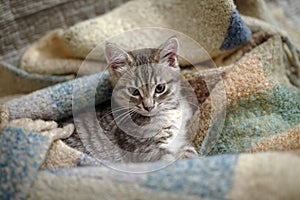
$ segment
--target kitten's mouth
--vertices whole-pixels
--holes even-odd
[[[142,117],[149,118],[153,117],[157,115],[157,112],[152,112],[154,111],[149,112],[139,111],[141,112],[136,112],[132,114],[132,116],[137,117]]]
[[[156,113],[158,112],[152,112],[154,111],[148,112],[144,111],[146,112],[138,113],[141,115],[147,117],[153,117],[158,114]]]
[[[154,115],[151,113],[143,113],[140,115],[147,117],[152,117]]]

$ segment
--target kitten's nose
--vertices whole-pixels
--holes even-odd
[[[144,98],[142,102],[143,107],[146,111],[150,112],[154,107],[154,102],[152,98]]]
[[[155,107],[153,106],[146,106],[148,107],[144,106],[143,106],[145,110],[147,110],[149,112]]]

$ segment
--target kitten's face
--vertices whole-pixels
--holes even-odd
[[[126,108],[133,112],[138,113],[144,116],[154,116],[176,108],[180,99],[181,82],[180,79],[180,71],[177,60],[178,43],[177,39],[173,37],[168,40],[160,49],[146,49],[127,52],[111,44],[107,44],[106,51],[107,60],[110,65],[110,73],[111,81],[114,87],[113,96],[115,102],[122,108]]]
[[[133,68],[132,70],[125,73],[119,80],[115,86],[113,94],[114,99],[119,106],[126,107],[144,116],[152,116],[163,113],[168,110],[173,109],[177,107],[180,96],[180,79],[178,71],[158,64],[150,64],[148,65],[144,65]]]

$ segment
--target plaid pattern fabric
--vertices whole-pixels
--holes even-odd
[[[194,142],[200,152],[204,149],[207,156],[194,159],[177,161],[167,166],[163,162],[135,164],[112,164],[110,169],[101,162],[68,146],[60,140],[64,137],[66,129],[56,127],[52,130],[52,125],[42,120],[54,120],[59,123],[71,118],[75,108],[79,109],[100,104],[110,99],[112,89],[107,71],[74,79],[74,75],[60,76],[48,74],[39,75],[24,71],[5,64],[0,65],[0,75],[6,73],[10,81],[17,80],[24,84],[24,91],[31,93],[4,103],[0,108],[0,153],[0,169],[1,174],[0,199],[45,199],[45,197],[52,199],[100,199],[135,199],[295,199],[299,199],[300,150],[300,90],[297,86],[298,59],[294,56],[298,49],[293,36],[274,28],[271,22],[258,17],[257,13],[241,16],[231,1],[218,1],[224,4],[225,11],[229,13],[227,31],[222,35],[223,39],[219,46],[220,52],[211,54],[215,61],[223,64],[232,63],[226,66],[199,72],[182,70],[182,73],[194,89],[200,103],[200,108],[193,117],[190,128],[195,134]],[[218,129],[219,133],[214,145],[207,153],[205,149],[211,142],[207,133]],[[222,110],[214,112],[215,100],[221,92],[224,99]],[[136,174],[117,171],[112,169],[136,169],[153,172]],[[222,126],[219,130],[214,121],[222,116]],[[214,85],[207,94],[207,84]],[[237,1],[238,9],[242,2]],[[253,33],[250,39],[250,28]],[[161,166],[166,166],[156,171]]]

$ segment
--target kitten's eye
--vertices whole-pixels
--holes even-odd
[[[156,94],[157,93],[161,93],[164,92],[165,88],[165,84],[158,84],[155,89]]]
[[[133,87],[129,87],[128,89],[129,93],[133,95],[134,96],[139,96],[140,94],[138,90],[139,89],[137,89]]]

